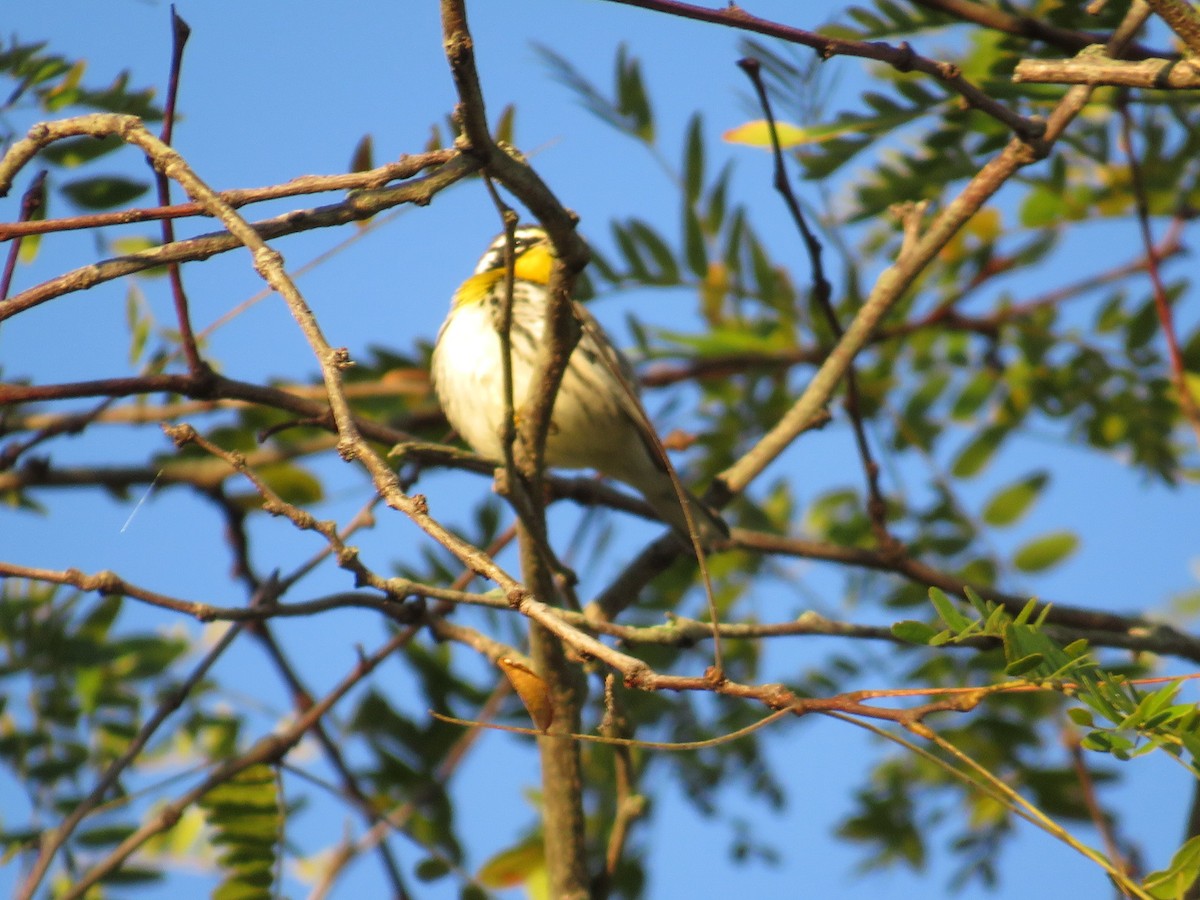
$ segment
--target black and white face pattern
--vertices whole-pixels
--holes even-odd
[[[548,238],[544,230],[537,226],[522,225],[518,227],[515,232],[513,241],[514,259],[519,257],[533,246],[543,243],[548,243]],[[478,274],[503,268],[505,264],[505,257],[506,237],[502,233],[494,239],[480,259],[474,271]]]

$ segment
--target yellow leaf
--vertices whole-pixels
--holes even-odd
[[[1000,211],[995,207],[985,207],[977,212],[971,219],[967,226],[971,233],[978,237],[985,243],[989,243],[997,239],[1001,234],[1003,225]]]
[[[500,852],[483,864],[477,875],[477,880],[485,887],[497,889],[513,887],[531,881],[539,872],[544,873],[545,865],[543,846],[541,839],[537,838]]]
[[[726,131],[723,136],[724,140],[730,143],[738,143],[752,146],[769,148],[771,145],[769,125],[765,120],[755,120]],[[781,147],[787,148],[806,143],[817,142],[830,138],[825,136],[820,136],[818,130],[804,128],[785,122],[776,122],[776,129]]]
[[[709,261],[706,276],[700,287],[703,314],[709,325],[713,326],[723,323],[722,308],[729,289],[729,276],[726,266],[720,261]]]
[[[68,71],[62,81],[47,93],[47,98],[52,98],[77,88],[81,80],[86,68],[86,61],[80,60],[75,63]]]
[[[110,246],[114,253],[121,255],[132,255],[159,246],[162,242],[149,236],[127,236],[111,240]]]
[[[42,235],[28,235],[21,239],[19,254],[19,258],[20,262],[27,265],[33,262],[37,255],[41,242]]]
[[[1189,394],[1194,405],[1200,405],[1200,373],[1184,371],[1183,375],[1184,389]]]
[[[508,657],[501,657],[497,662],[521,700],[537,728],[543,732],[547,730],[553,721],[553,711],[548,688],[543,679],[523,663]]]
[[[985,207],[975,214],[964,227],[960,229],[942,249],[939,254],[940,259],[948,264],[959,260],[972,248],[993,242],[1001,233],[1003,226],[1000,211],[994,207]]]

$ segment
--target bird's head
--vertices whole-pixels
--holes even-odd
[[[548,284],[555,256],[554,248],[547,234],[541,227],[532,225],[520,225],[515,231],[513,238],[514,274],[516,279],[542,284]],[[491,272],[504,272],[506,263],[506,235],[500,234],[491,243],[480,259],[475,269],[475,275]]]
[[[537,226],[522,225],[516,229],[513,240],[513,264],[514,280],[543,286],[548,285],[556,256],[552,244],[544,230]],[[502,234],[493,240],[478,262],[473,275],[464,282],[456,293],[453,302],[454,308],[481,302],[503,284],[506,274],[506,236]]]

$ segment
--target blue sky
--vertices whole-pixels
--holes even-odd
[[[185,0],[177,8],[194,29],[185,60],[176,145],[200,175],[217,189],[271,184],[303,174],[343,172],[360,136],[372,134],[377,161],[420,150],[455,103],[434,3],[270,4]],[[603,248],[610,217],[638,216],[675,233],[675,204],[659,169],[646,153],[579,109],[565,89],[551,81],[530,42],[544,42],[606,87],[619,43],[643,60],[666,157],[678,160],[687,116],[703,111],[712,168],[727,158],[738,161],[737,187],[777,251],[800,254],[769,184],[766,158],[753,151],[719,144],[720,133],[748,118],[735,32],[591,0],[476,1],[469,9],[489,111],[517,103],[517,138],[540,172]],[[751,895],[896,898],[942,893],[949,868],[940,852],[925,875],[852,876],[857,852],[832,840],[831,826],[851,809],[848,796],[880,752],[863,734],[833,721],[815,720],[781,726],[769,749],[787,783],[790,806],[776,815],[728,790],[722,812],[752,821],[783,855],[779,867],[728,863],[729,823],[699,819],[671,782],[644,837],[651,848],[649,897]],[[1077,528],[1085,540],[1075,559],[1049,575],[1007,586],[1072,603],[1139,612],[1196,585],[1198,514],[1194,499],[1129,475],[1116,460],[1068,447],[1049,434],[1024,440],[964,493],[974,503],[1051,454],[1058,460],[1053,487],[1030,523],[996,540],[1013,544],[1050,528]],[[406,350],[418,339],[433,340],[450,295],[497,228],[496,215],[480,184],[469,184],[440,195],[428,210],[409,209],[298,281],[332,342],[360,355],[375,344]],[[184,495],[160,492],[130,517],[135,501],[95,494],[44,497],[52,516],[0,511],[5,559],[32,565],[115,570],[136,583],[226,605],[241,603],[213,514]],[[58,0],[5,5],[4,32],[89,61],[88,79],[102,84],[129,67],[134,85],[164,85],[169,51],[168,6],[158,2]],[[53,303],[5,324],[0,340],[5,375],[59,381],[128,373],[127,346],[122,336],[126,284],[116,283]],[[473,867],[508,844],[533,818],[524,793],[537,785],[536,759],[525,742],[489,735],[455,779]],[[305,380],[316,368],[280,300],[271,297],[215,336],[209,352],[231,376]],[[1105,796],[1125,811],[1129,835],[1155,855],[1176,846],[1189,791],[1187,774],[1163,761],[1146,761],[1122,789]],[[1000,897],[1105,893],[1108,884],[1098,870],[1064,847],[1026,827],[1006,857]],[[279,631],[316,689],[332,685],[353,664],[356,644],[377,645],[382,629],[365,613],[344,613],[313,623],[281,623]],[[185,269],[196,322],[204,326],[261,289],[246,255],[233,253]],[[796,474],[802,500],[848,477],[849,431],[834,427],[804,442],[777,463],[773,474]],[[223,658],[217,675],[263,704],[265,724],[287,713],[287,699],[253,645]],[[56,462],[93,462],[105,451],[133,461],[168,447],[153,428],[55,445]],[[77,232],[48,239],[35,266],[18,274],[18,288],[95,258],[89,236]],[[260,560],[293,566],[319,548],[315,541],[272,519],[254,525]],[[627,309],[655,321],[671,322],[672,299],[650,294],[603,300],[592,308],[619,333]],[[330,497],[319,514],[345,521],[361,503],[364,475],[342,466],[326,468]],[[487,481],[435,473],[420,484],[438,509],[485,495]],[[760,0],[755,14],[814,28],[836,4]],[[307,850],[340,837],[342,811],[317,808],[295,826]],[[415,538],[415,529],[391,515],[360,544],[379,559]],[[301,235],[278,244],[291,267],[302,265],[350,232]],[[781,672],[800,672],[826,648],[798,640],[770,648],[771,663]],[[377,890],[378,864],[370,858],[359,861],[337,897]],[[763,617],[785,618],[802,610],[800,592],[755,600]],[[196,631],[193,624],[133,606],[124,614],[137,626]],[[838,583],[814,566],[794,566],[795,579],[820,594]],[[864,71],[854,60],[827,62],[849,97]],[[312,580],[311,596],[349,587],[341,573],[329,569]],[[163,324],[171,324],[165,289],[151,282],[147,298]],[[210,883],[181,875],[181,896],[204,896]],[[1110,237],[1121,259],[1135,243],[1133,228]],[[654,531],[632,523],[622,536],[631,549]],[[829,611],[848,617],[879,614],[842,608],[836,595],[825,593]],[[128,172],[144,172],[142,161],[127,153]],[[0,891],[11,884],[12,866],[0,870]],[[180,225],[181,234],[210,230],[202,223]],[[8,198],[0,214],[12,219],[16,200]],[[18,794],[0,781],[0,799]],[[454,896],[444,887],[419,896]],[[402,859],[418,854],[398,841]]]

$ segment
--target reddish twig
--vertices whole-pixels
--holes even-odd
[[[40,170],[22,196],[19,215],[20,222],[29,222],[45,205],[45,182],[48,170]],[[22,242],[17,239],[9,249],[2,275],[0,275],[0,302],[7,300]]]
[[[1117,105],[1122,125],[1122,145],[1127,158],[1134,195],[1138,225],[1147,260],[1146,270],[1151,283],[1155,307],[1167,347],[1172,382],[1178,396],[1179,407],[1200,444],[1200,410],[1188,384],[1184,361],[1176,333],[1171,307],[1159,269],[1159,260],[1151,230],[1148,200],[1141,165],[1133,146],[1133,129],[1132,116],[1123,98]]]
[[[180,334],[180,340],[188,370],[193,376],[202,377],[208,370],[208,366],[201,361],[191,323],[188,302],[178,261],[167,265],[167,272]],[[172,142],[176,107],[183,54],[191,29],[171,6],[172,35],[172,49],[167,92],[160,138],[164,144],[170,146]],[[163,171],[155,169],[155,180],[159,206],[168,206],[170,202],[170,180]],[[172,244],[176,238],[172,219],[164,218],[161,222],[162,244]]]
[[[1104,846],[1106,855],[1113,865],[1125,875],[1133,877],[1136,873],[1130,861],[1121,850],[1114,830],[1112,818],[1102,808],[1096,793],[1096,787],[1082,749],[1078,735],[1070,728],[1063,734],[1063,741],[1071,760],[1071,764],[1077,778],[1083,801],[1093,825],[1100,836]]]

